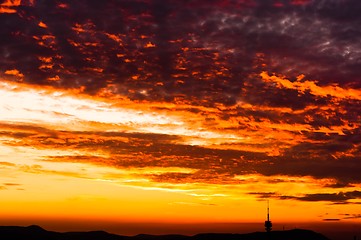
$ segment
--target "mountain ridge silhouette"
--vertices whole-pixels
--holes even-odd
[[[202,233],[191,236],[180,235],[176,234],[160,235],[141,234],[133,236],[126,236],[114,234],[103,231],[73,232],[58,232],[46,230],[37,225],[25,226],[0,226],[0,238],[7,240],[24,240],[28,239],[45,240],[290,240],[288,239],[297,240],[328,240],[330,239],[319,233],[310,230],[298,229],[283,231],[272,231],[269,235],[265,232],[256,232],[243,234],[223,233]]]

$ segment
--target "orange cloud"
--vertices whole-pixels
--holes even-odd
[[[275,75],[270,76],[267,72],[262,72],[260,75],[265,82],[277,84],[275,85],[280,88],[293,89],[299,91],[300,93],[304,93],[308,91],[315,96],[326,97],[330,96],[341,100],[346,99],[361,100],[361,91],[357,89],[348,88],[343,88],[336,85],[319,86],[316,81],[302,80],[303,77],[299,77],[297,81],[292,82],[284,77],[279,77]]]
[[[19,70],[15,69],[11,69],[13,70],[6,70],[5,73],[6,75],[10,75],[15,76],[21,78],[25,77],[24,76],[24,74],[22,74]]]
[[[38,25],[38,26],[43,28],[47,28],[47,25],[45,23],[40,21]]]
[[[153,48],[157,46],[151,42],[147,42],[149,43],[146,43],[144,47],[147,48]]]
[[[19,6],[21,4],[21,0],[6,0],[1,4],[0,5],[0,14],[3,13],[16,13],[16,11],[15,7]]]

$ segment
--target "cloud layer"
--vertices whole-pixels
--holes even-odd
[[[4,146],[74,151],[73,155],[59,156],[46,155],[42,160],[53,162],[87,163],[121,169],[164,168],[164,171],[140,172],[139,176],[155,183],[180,184],[195,183],[241,185],[259,182],[273,186],[271,191],[247,192],[252,196],[313,202],[318,201],[347,204],[360,203],[360,192],[355,190],[361,183],[361,116],[361,83],[359,71],[361,67],[361,14],[361,2],[354,0],[311,1],[307,0],[263,0],[245,1],[203,0],[175,1],[145,0],[99,1],[36,0],[32,1],[0,1],[0,66],[2,101],[0,108],[2,112],[0,138]],[[316,191],[299,195],[278,189],[284,182],[292,184],[298,181],[319,186]],[[11,183],[4,183],[0,188],[17,187]],[[244,176],[257,176],[253,180]]]

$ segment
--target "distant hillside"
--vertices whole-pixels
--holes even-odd
[[[322,235],[313,231],[297,229],[285,231],[273,231],[268,235],[264,232],[259,232],[244,234],[214,234],[216,233],[198,234],[193,236],[173,235],[148,235],[142,234],[130,237],[112,234],[102,231],[80,232],[68,232],[62,233],[44,230],[44,229],[38,226],[19,227],[17,226],[2,226],[0,229],[0,239],[9,240],[330,240]]]

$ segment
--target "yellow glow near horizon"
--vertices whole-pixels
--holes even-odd
[[[287,191],[292,194],[319,192],[318,182],[309,177],[291,179],[286,176],[266,177],[258,175],[235,176],[236,179],[249,181],[247,185],[229,185],[196,183],[192,184],[178,184],[156,183],[146,178],[146,174],[168,172],[180,172],[189,173],[190,169],[173,168],[151,169],[119,169],[76,163],[56,163],[44,161],[42,156],[69,153],[60,151],[40,150],[24,147],[15,147],[2,146],[0,162],[9,162],[0,166],[0,170],[3,181],[15,184],[0,192],[2,205],[8,206],[3,211],[3,215],[11,217],[24,215],[42,218],[57,216],[65,218],[77,218],[106,219],[114,221],[121,219],[126,219],[130,221],[203,222],[228,222],[261,221],[264,216],[264,201],[257,201],[245,193],[261,191]],[[279,205],[275,199],[273,203],[273,218],[279,221],[289,221],[289,208],[292,207],[293,214],[298,215],[298,221],[308,221],[313,219],[324,211],[321,203],[314,204],[291,201],[283,201]],[[283,179],[294,183],[282,182],[275,186],[269,185],[268,180]],[[337,207],[328,206],[328,212],[332,215],[337,215]],[[301,213],[306,206],[310,213],[306,215]],[[17,209],[21,206],[21,214]],[[352,205],[347,209],[354,209]],[[159,214],[160,209],[165,212]]]

